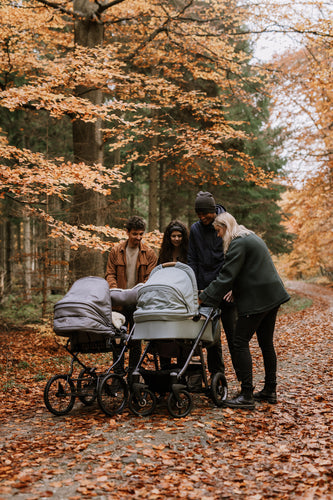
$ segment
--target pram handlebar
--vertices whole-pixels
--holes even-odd
[[[130,289],[111,288],[110,291],[111,303],[115,306],[125,306],[136,305],[137,299],[138,290],[142,287],[143,283],[139,283],[134,287]]]
[[[176,264],[176,262],[165,262],[167,263],[163,263],[162,266],[164,268],[170,267],[174,267]]]

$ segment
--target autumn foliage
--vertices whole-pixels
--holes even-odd
[[[1,190],[30,206],[39,202],[46,195],[68,199],[71,186],[82,185],[84,189],[108,195],[123,179],[121,170],[134,163],[141,166],[167,162],[168,172],[181,182],[207,182],[223,185],[234,166],[238,164],[246,179],[266,186],[273,174],[256,167],[249,156],[234,144],[246,137],[240,122],[228,118],[229,98],[236,95],[238,100],[256,106],[246,88],[261,84],[261,72],[244,72],[250,61],[250,53],[240,47],[249,37],[240,30],[247,12],[229,3],[193,2],[153,3],[136,0],[129,5],[127,1],[96,4],[86,1],[52,3],[41,0],[25,0],[21,6],[6,0],[2,5],[1,86],[1,105],[12,113],[20,109],[31,115],[45,110],[53,118],[70,120],[74,126],[85,124],[86,140],[92,141],[95,135],[89,132],[89,125],[102,135],[98,142],[83,150],[74,143],[75,154],[87,156],[78,162],[65,161],[62,157],[49,159],[42,154],[24,149],[14,148],[2,138],[3,173],[1,179]],[[121,150],[120,162],[106,168],[91,153],[104,145],[116,153]],[[76,228],[62,226],[61,232],[76,246],[71,236]],[[99,38],[99,24],[103,24],[103,35]],[[41,210],[38,214],[48,220],[48,214]],[[95,236],[89,243],[95,247],[98,240]],[[81,242],[89,246],[87,235]],[[83,230],[75,234],[79,241]],[[95,223],[87,217],[86,224]]]
[[[329,190],[331,185],[332,123],[332,83],[330,62],[332,58],[332,13],[328,4],[307,1],[293,5],[269,0],[259,3],[220,2],[192,0],[161,1],[119,0],[114,2],[81,0],[70,1],[24,0],[20,2],[5,0],[1,3],[0,94],[3,123],[0,132],[0,191],[5,200],[14,200],[24,215],[47,224],[46,238],[63,238],[75,250],[83,246],[103,252],[119,239],[119,219],[126,217],[121,213],[116,224],[113,218],[114,193],[125,183],[131,186],[132,167],[138,169],[142,182],[150,185],[145,191],[144,210],[149,212],[150,230],[157,229],[158,198],[156,177],[173,179],[172,192],[180,186],[189,186],[189,196],[197,188],[245,185],[245,193],[255,185],[267,191],[266,197],[274,200],[282,162],[277,169],[261,159],[261,150],[256,151],[256,142],[270,136],[253,137],[250,120],[260,115],[260,103],[268,96],[275,96],[280,122],[288,140],[280,150],[289,162],[299,160],[318,173],[318,180],[311,181],[303,194],[307,198],[311,184]],[[50,152],[48,130],[43,131],[38,139],[13,131],[16,118],[24,116],[25,123],[46,119],[72,134],[71,151]],[[265,67],[253,58],[252,43],[260,36],[274,33],[294,37],[298,47]],[[325,237],[320,259],[311,257],[305,266],[324,265],[325,273],[331,273],[331,264],[323,259],[327,242]],[[242,196],[234,196],[240,214],[248,201]],[[303,228],[303,235],[295,241],[295,261],[302,252],[297,246],[306,235]],[[142,199],[129,209],[141,210]],[[289,227],[296,231],[298,224],[290,219]],[[273,151],[275,146],[273,139],[265,148]],[[293,217],[293,203],[288,203],[289,215]],[[271,76],[276,87],[267,85]],[[250,154],[248,145],[252,140],[254,146]],[[323,240],[316,234],[316,245]],[[111,236],[108,244],[105,240],[106,234]],[[324,215],[320,208],[317,219]],[[301,119],[305,113],[310,121]],[[257,203],[254,195],[250,203]]]
[[[281,202],[284,212],[292,214],[286,222],[287,229],[296,236],[293,251],[287,256],[282,258],[286,272],[293,278],[307,278],[319,275],[332,281],[333,275],[333,250],[332,216],[333,196],[331,172],[324,170],[309,178],[300,190],[289,190]]]
[[[317,23],[306,37],[305,47],[292,54],[286,54],[277,60],[278,85],[276,89],[276,97],[279,113],[278,118],[286,124],[289,134],[289,148],[290,160],[305,170],[299,179],[297,188],[291,187],[283,197],[281,206],[287,217],[285,223],[289,231],[295,235],[293,251],[287,258],[282,258],[290,277],[311,277],[319,274],[332,282],[333,272],[333,214],[332,210],[333,134],[332,122],[333,118],[333,84],[331,63],[333,55],[332,24],[326,19]],[[316,37],[315,33],[331,33],[326,37]],[[294,172],[295,178],[298,172]]]
[[[23,495],[28,498],[57,497],[72,499],[93,498],[183,499],[212,500],[245,498],[255,500],[302,498],[328,500],[332,497],[332,398],[332,363],[329,355],[332,338],[331,318],[332,292],[322,287],[296,285],[296,289],[288,288],[291,293],[305,294],[313,300],[313,305],[305,310],[289,312],[281,310],[278,320],[275,339],[278,356],[278,405],[257,404],[254,411],[218,408],[203,394],[195,394],[195,405],[190,415],[181,419],[172,419],[162,401],[150,417],[137,417],[126,408],[122,414],[112,418],[105,417],[97,405],[86,407],[78,401],[70,414],[63,417],[55,417],[48,412],[43,403],[43,390],[48,377],[69,370],[69,357],[55,341],[55,336],[47,328],[38,332],[28,329],[6,331],[1,327],[0,337],[1,381],[0,418],[2,431],[0,446],[0,495],[4,500]],[[254,339],[251,343],[256,387],[261,387],[263,370],[259,346]],[[238,389],[225,340],[224,352],[230,393]]]

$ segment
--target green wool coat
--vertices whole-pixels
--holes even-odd
[[[235,303],[240,316],[256,314],[270,310],[289,300],[290,298],[277,272],[270,255],[268,248],[262,239],[253,233],[246,235],[237,237],[231,242],[225,257],[225,262],[223,267],[217,278],[200,294],[200,298],[205,305],[216,307],[220,305],[222,299],[227,292],[232,290]]]

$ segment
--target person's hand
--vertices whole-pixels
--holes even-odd
[[[231,290],[222,298],[226,301],[229,302],[233,302],[234,300],[232,292],[232,290]]]

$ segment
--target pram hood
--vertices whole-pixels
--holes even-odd
[[[146,321],[163,320],[184,320],[192,317],[198,314],[198,293],[195,275],[193,271],[188,265],[178,262],[171,267],[166,267],[162,264],[153,269],[147,281],[138,291],[137,309],[134,313],[134,321],[138,323]]]
[[[114,334],[114,328],[112,325],[112,312],[110,290],[107,281],[102,278],[93,276],[81,278],[75,282],[65,296],[54,305],[54,330],[58,335],[69,336],[75,331],[106,334]]]

